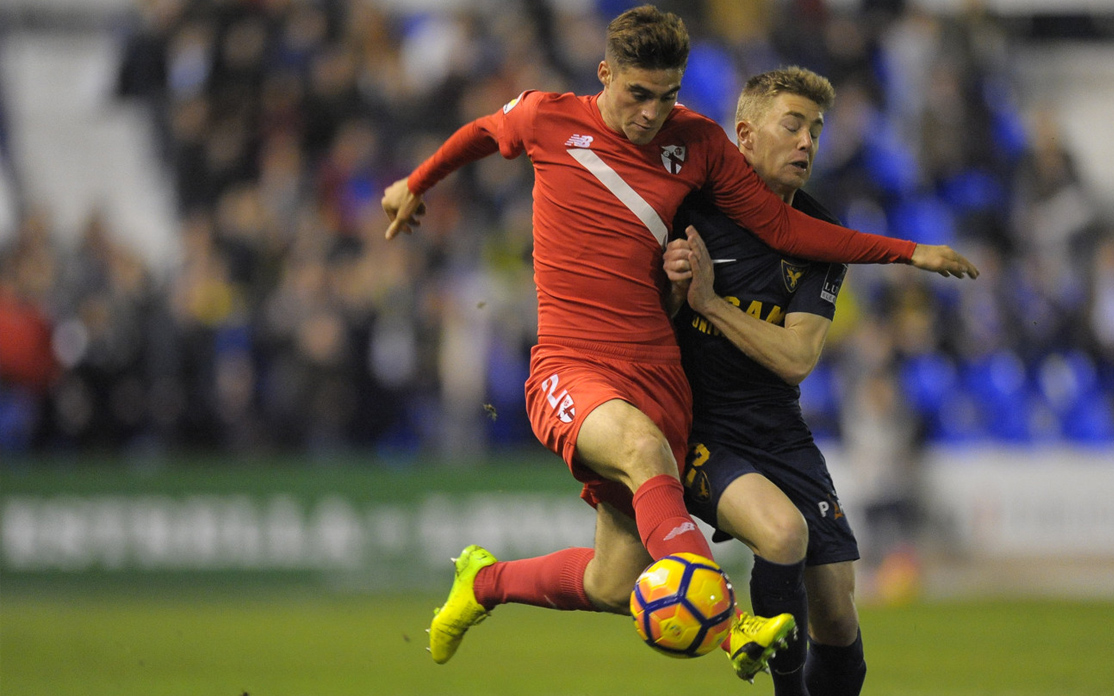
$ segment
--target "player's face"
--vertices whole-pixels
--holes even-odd
[[[599,65],[598,76],[605,88],[598,102],[600,110],[606,124],[613,129],[623,133],[629,140],[638,145],[647,144],[657,135],[676,103],[683,73],[682,69],[659,69],[651,70],[632,67],[613,70],[606,60]]]
[[[765,115],[753,124],[742,122],[737,125],[740,149],[762,179],[785,200],[789,200],[794,192],[804,186],[809,179],[824,123],[823,113],[815,102],[799,95],[782,93],[775,97]]]

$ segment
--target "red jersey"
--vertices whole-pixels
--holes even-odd
[[[666,281],[662,256],[674,214],[688,193],[703,188],[716,206],[778,251],[799,258],[853,263],[909,261],[915,243],[860,233],[814,219],[787,206],[768,189],[717,123],[678,104],[652,142],[638,146],[606,125],[597,104],[598,97],[527,91],[497,112],[465,125],[407,179],[410,190],[418,195],[462,165],[498,151],[509,160],[525,152],[534,166],[533,213],[533,259],[539,311],[539,338],[559,337],[605,342],[674,344],[674,334],[661,302]]]

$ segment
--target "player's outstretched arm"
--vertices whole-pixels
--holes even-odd
[[[400,232],[411,233],[413,228],[420,225],[419,218],[427,211],[421,195],[447,175],[467,164],[499,151],[500,147],[493,133],[498,132],[497,115],[491,115],[474,120],[459,128],[437,150],[406,178],[396,181],[385,190],[382,205],[390,221],[385,237],[390,240]]]
[[[420,226],[420,217],[425,214],[426,208],[422,196],[412,193],[409,188],[407,178],[403,178],[390,185],[385,191],[381,203],[390,223],[385,235],[388,240],[392,239],[400,232],[411,233],[413,227]]]
[[[979,272],[976,266],[960,254],[946,245],[933,245],[917,244],[912,255],[910,264],[920,269],[937,273],[945,277],[951,277],[962,278],[966,276],[973,279],[978,277]]]

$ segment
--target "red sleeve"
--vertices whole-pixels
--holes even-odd
[[[770,190],[725,136],[727,148],[719,162],[712,161],[711,197],[718,207],[777,251],[800,258],[828,262],[851,263],[876,263],[911,262],[915,242],[855,231],[816,219],[788,206]]]
[[[498,152],[508,159],[513,159],[523,152],[525,134],[531,132],[538,104],[544,93],[527,90],[492,114],[475,120],[458,129],[433,155],[419,166],[408,178],[408,187],[414,194],[421,195],[446,176],[462,166]]]
[[[491,124],[483,123],[491,120],[492,116],[485,116],[461,127],[408,177],[408,186],[411,192],[417,195],[421,195],[446,176],[464,165],[495,153],[499,150],[498,142],[492,134]]]

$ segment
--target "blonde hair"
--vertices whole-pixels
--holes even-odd
[[[683,21],[675,14],[661,11],[652,5],[644,5],[626,11],[612,20],[608,26],[605,57],[617,70],[632,67],[651,70],[672,69],[685,70],[690,48],[689,36]]]
[[[785,93],[801,96],[815,102],[822,112],[826,112],[834,102],[836,94],[834,88],[828,79],[810,70],[797,66],[791,66],[786,68],[770,71],[753,76],[747,82],[738,99],[735,120],[737,124],[743,121],[755,123],[763,117],[774,99],[779,95]]]

